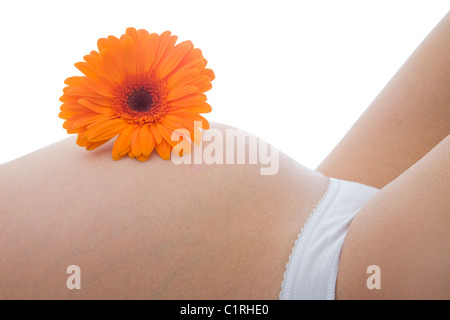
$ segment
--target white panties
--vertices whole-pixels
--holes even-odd
[[[341,250],[349,227],[356,214],[369,200],[379,190],[375,188],[358,183],[330,178],[328,188],[305,224],[295,244],[287,264],[281,291],[279,297],[283,300],[334,300],[337,275],[339,266]]]

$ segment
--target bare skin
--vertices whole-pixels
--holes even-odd
[[[450,299],[450,189],[450,135],[422,159],[373,197],[352,222],[342,251],[340,271],[338,277],[336,294],[338,299]],[[381,268],[381,290],[367,290],[366,281],[369,276],[366,272],[367,266],[376,265]]]
[[[320,165],[317,170],[328,176],[367,184],[381,189],[396,178],[424,156],[450,133],[450,61],[448,53],[450,49],[450,12],[441,21],[415,51],[376,98],[366,111],[332,152]]]
[[[168,298],[211,299],[277,299],[287,259],[300,229],[326,188],[328,181],[323,175],[302,167],[287,157],[281,156],[278,175],[262,176],[258,165],[176,165],[155,155],[145,164],[127,158],[114,163],[111,158],[109,145],[90,154],[76,146],[72,138],[0,167],[0,213],[0,246],[4,258],[0,260],[0,299],[27,298],[64,299],[68,298],[87,299],[164,299]],[[82,270],[82,291],[69,291],[66,286],[66,268],[70,265],[79,265]],[[215,125],[222,130],[225,126]]]
[[[328,176],[355,181],[383,189],[363,208],[350,227],[342,252],[336,295],[338,299],[450,299],[450,214],[450,178],[449,174],[450,126],[450,59],[446,53],[450,51],[450,14],[447,14],[416,50],[348,133],[316,170]],[[383,281],[382,290],[368,290],[366,284],[368,276],[366,270],[369,265],[380,265]]]
[[[146,164],[129,159],[113,162],[110,155],[111,143],[90,154],[76,147],[73,139],[66,140],[0,167],[0,251],[0,299],[117,299],[276,299],[289,254],[301,228],[327,186],[327,176],[360,182],[383,189],[363,208],[350,227],[342,254],[336,290],[337,299],[370,298],[414,299],[419,298],[450,299],[449,259],[450,245],[449,195],[450,131],[450,64],[446,54],[450,49],[450,17],[448,14],[412,56],[317,171],[308,170],[282,154],[279,173],[273,176],[261,176],[256,165],[177,165],[154,156]],[[66,267],[74,263],[82,268],[82,291],[69,291],[66,287]],[[368,265],[379,265],[382,271],[382,289],[373,291],[366,289]],[[214,125],[223,131],[227,127]]]

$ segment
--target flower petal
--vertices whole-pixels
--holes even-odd
[[[203,93],[210,90],[212,88],[212,84],[210,79],[209,77],[205,75],[202,75],[192,79],[193,80],[188,82],[185,84],[195,85],[199,90],[199,92]]]
[[[103,145],[109,141],[111,140],[109,139],[106,140],[94,142],[87,142],[85,147],[88,151],[92,151]]]
[[[144,156],[150,156],[155,146],[156,142],[150,127],[147,125],[145,125],[141,127],[140,137],[141,151]]]
[[[99,53],[95,51],[91,51],[90,55],[85,55],[83,58],[89,66],[96,74],[98,76],[108,76],[105,72],[100,53]]]
[[[108,49],[103,49],[101,53],[106,72],[111,78],[113,80],[117,83],[121,83],[124,79],[124,77],[123,73],[121,69],[118,65],[116,61],[116,58],[112,52]]]
[[[151,124],[150,127],[154,137],[157,144],[160,144],[163,139],[156,126],[156,124]]]
[[[167,86],[168,90],[171,90],[178,87],[182,85],[185,80],[191,79],[199,75],[199,73],[200,73],[198,69],[192,68],[194,69],[182,69],[168,77],[167,78]]]
[[[158,48],[158,40],[159,36],[155,33],[152,33],[145,39],[142,45],[141,60],[142,65],[142,69],[145,73],[146,72],[151,69],[153,63],[156,55],[156,52]]]
[[[69,87],[67,94],[74,96],[82,96],[95,97],[102,98],[102,95],[98,93],[90,88],[85,86],[76,86],[74,87]]]
[[[73,128],[75,129],[87,126],[94,123],[101,122],[111,119],[116,116],[112,114],[98,114],[91,112],[90,113],[86,113],[81,115],[80,117],[74,118],[73,123]]]
[[[176,68],[172,71],[171,75],[181,70],[182,69],[187,70],[192,68],[201,70],[206,66],[207,62],[204,58],[200,49],[196,48],[194,48],[194,49],[188,52]]]
[[[204,129],[209,129],[209,122],[202,116],[198,114],[194,113],[193,113],[182,111],[178,112],[175,112],[171,114],[184,118],[189,121],[194,121],[201,122],[203,130]]]
[[[147,30],[143,29],[139,29],[137,32],[139,36],[139,38],[141,42],[142,43],[143,43],[145,39],[149,36],[149,32]]]
[[[123,55],[123,47],[122,43],[120,39],[114,36],[108,36],[107,38],[109,42],[109,44],[108,48],[113,52],[115,57],[117,58],[118,66],[121,67],[122,67]]]
[[[169,114],[163,119],[165,120],[169,120],[179,124],[183,126],[188,129],[190,129],[192,130],[194,126],[194,121],[191,121],[191,119],[187,117],[184,117],[184,118],[175,114]]]
[[[153,64],[152,70],[156,68],[169,47],[173,47],[176,42],[178,38],[177,36],[172,36],[170,31],[167,31],[162,33],[159,37],[158,42],[158,47]]]
[[[212,111],[212,110],[211,106],[206,102],[197,105],[191,106],[171,106],[170,109],[170,113],[188,112],[191,113],[208,113]]]
[[[212,81],[215,79],[215,74],[212,69],[206,68],[202,71],[202,74],[207,75],[211,82]]]
[[[160,157],[165,160],[169,160],[170,159],[171,151],[171,147],[168,142],[167,143],[164,139],[160,144],[156,144],[155,147],[156,150]]]
[[[97,124],[89,129],[87,131],[87,139],[92,142],[97,142],[103,140],[109,140],[116,136],[124,129],[129,125],[127,122],[122,119],[111,119],[113,120],[108,120],[102,123]]]
[[[92,103],[110,108],[112,107],[112,103],[110,98],[102,97],[83,97],[87,100]],[[77,98],[77,102],[79,99],[80,98]]]
[[[155,72],[160,78],[164,78],[167,75],[177,67],[184,57],[189,51],[193,49],[192,41],[187,41],[181,43],[174,47],[168,55],[162,59],[158,67]]]
[[[99,79],[98,78],[94,80],[86,77],[82,79],[82,82],[88,87],[97,93],[101,96],[108,97],[114,97],[114,94],[112,88],[104,83],[105,82],[99,81]]]
[[[75,67],[88,77],[94,78],[94,80],[97,76],[97,74],[87,63],[83,62],[77,62],[79,63],[75,63]]]
[[[131,146],[131,139],[134,127],[133,125],[128,125],[121,133],[117,139],[116,140],[114,144],[112,152],[113,158],[114,160],[118,160],[122,158],[123,156],[127,155],[130,150]]]
[[[195,93],[169,102],[169,106],[187,106],[198,105],[206,101],[206,96],[203,94],[199,93]]]
[[[151,155],[144,155],[142,154],[136,157],[139,161],[144,162],[148,160],[150,156]]]
[[[133,75],[137,73],[138,71],[138,65],[136,48],[135,44],[133,40],[130,36],[126,36],[124,39],[124,64],[126,69],[129,74]]]
[[[195,86],[191,85],[189,86],[179,87],[179,88],[171,90],[168,95],[167,97],[167,101],[170,101],[184,97],[191,94],[198,93],[199,89]]]
[[[69,86],[79,86],[83,85],[82,81],[83,77],[79,76],[75,76],[73,77],[69,77],[63,82]]]
[[[130,37],[134,40],[132,41],[139,41],[140,39],[138,32],[135,28],[131,27],[130,27],[126,29],[125,35]]]
[[[168,119],[167,116],[163,121],[163,125],[171,131],[171,138],[173,133],[173,132],[177,130],[182,129],[188,130],[189,133],[192,138],[194,135],[194,125],[193,121],[192,123],[187,122],[186,125],[178,123],[180,122],[178,121],[173,121],[172,119]],[[176,144],[177,142],[178,141],[173,141],[172,145]]]
[[[97,46],[100,53],[101,52],[105,49],[108,48],[108,43],[109,43],[108,39],[104,38],[100,38],[97,42]]]
[[[160,123],[156,123],[157,128],[164,140],[168,142],[171,146],[173,143],[173,142],[171,139],[172,131]]]
[[[135,156],[137,156],[142,153],[141,152],[140,141],[140,136],[141,128],[142,127],[138,126],[134,128],[131,141],[131,149]]]
[[[82,98],[78,100],[78,103],[95,112],[100,113],[108,113],[112,112],[112,108],[110,107],[104,106],[97,104],[94,103],[86,99]]]
[[[78,113],[76,114],[84,113],[86,110],[87,109],[83,106],[77,103],[65,103],[60,106],[61,111],[72,111]]]
[[[80,113],[79,112],[79,111],[66,110],[62,110],[59,114],[59,118],[64,119],[68,119]]]

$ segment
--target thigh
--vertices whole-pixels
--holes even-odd
[[[342,252],[340,269],[337,284],[337,299],[450,299],[450,293],[450,141],[450,135],[428,154],[408,170],[380,191],[359,213],[350,227]],[[380,280],[381,289],[368,289],[367,280],[372,276],[369,282]],[[369,270],[369,266],[378,266],[379,270]]]
[[[450,133],[450,61],[448,53],[450,49],[450,12],[442,20],[404,64],[342,140],[317,169],[328,176],[362,183],[376,187],[381,188],[393,180],[419,160]]]

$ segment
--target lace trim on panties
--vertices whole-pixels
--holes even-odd
[[[283,275],[283,279],[281,285],[281,290],[279,294],[280,301],[284,292],[287,288],[285,286],[286,282],[286,279],[290,264],[292,263],[294,252],[298,244],[302,238],[304,230],[307,228],[313,216],[320,211],[326,202],[325,200],[329,198],[331,192],[334,188],[336,181],[333,179],[329,178],[329,181],[327,189],[322,196],[304,224],[295,242],[288,260],[285,271]],[[290,291],[293,288],[288,288]]]

